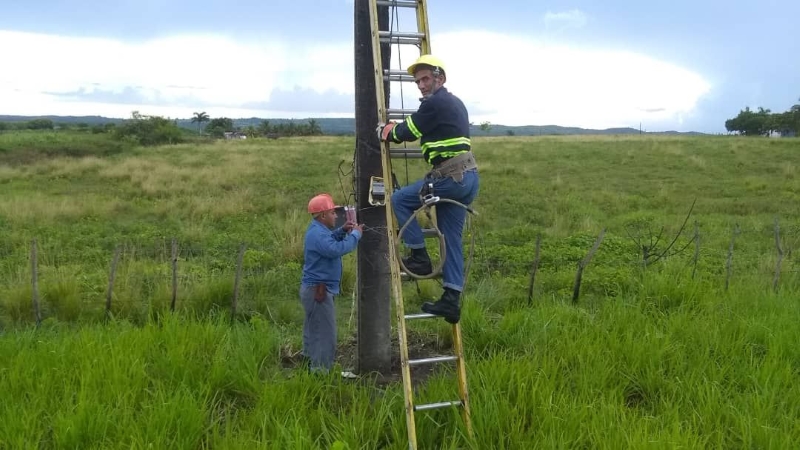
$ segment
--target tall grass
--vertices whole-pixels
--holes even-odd
[[[493,319],[473,297],[467,303],[463,325],[466,342],[476,442],[466,442],[454,410],[417,414],[420,443],[426,448],[532,448],[536,447],[657,448],[790,448],[800,435],[797,377],[798,307],[791,296],[764,295],[755,302],[750,295],[700,296],[678,289],[684,300],[668,305],[627,296],[611,299],[588,311],[549,300],[532,309],[517,309]],[[45,448],[145,447],[256,448],[330,448],[338,440],[353,448],[406,448],[401,389],[398,385],[380,386],[369,381],[351,382],[333,376],[312,377],[300,370],[282,369],[279,356],[287,331],[258,318],[232,328],[222,320],[197,321],[168,316],[137,328],[123,322],[72,329],[58,325],[0,336],[0,391],[4,400],[0,404],[0,444],[11,447],[35,445]],[[457,398],[451,375],[443,371],[418,389],[417,401],[428,402]]]
[[[455,409],[419,413],[417,427],[422,448],[791,448],[800,437],[798,327],[798,176],[797,141],[711,137],[571,137],[481,138],[474,140],[483,181],[473,223],[477,246],[465,298],[463,322],[476,441],[467,443]],[[300,348],[301,308],[297,299],[307,198],[321,191],[332,192],[339,203],[350,201],[351,179],[338,177],[340,161],[352,162],[353,139],[324,137],[189,144],[72,157],[52,156],[0,165],[0,419],[0,448],[407,448],[401,386],[310,375],[284,361]],[[354,329],[355,258],[347,255],[342,295],[337,299],[342,368],[349,368]],[[695,198],[693,214],[675,246],[686,250],[645,266],[633,235],[648,241],[664,229],[660,249],[675,236]],[[457,398],[452,375],[445,366],[417,387],[417,401],[432,402]],[[439,321],[414,325],[414,341],[446,352],[451,340],[449,328]],[[30,240],[39,242],[39,291],[45,322],[32,330]],[[579,303],[571,303],[576,266],[603,227],[606,237],[584,275]],[[238,322],[231,327],[228,319],[238,247],[246,242]],[[430,281],[405,286],[409,312],[440,292],[437,283]],[[116,246],[122,246],[112,301],[112,321],[105,323],[104,305],[111,257]],[[169,312],[172,290],[170,240],[179,240],[177,313]],[[541,261],[531,305],[526,293],[537,234],[542,236]],[[772,285],[777,258],[773,224],[778,218],[784,256],[777,292]],[[0,147],[16,152],[26,147],[9,134],[0,134]],[[735,225],[742,231],[735,240],[730,279],[726,290],[728,252]],[[694,262],[694,222],[700,231],[700,255]],[[419,161],[410,161],[409,179],[425,172]],[[406,182],[405,162],[394,165],[400,182]]]

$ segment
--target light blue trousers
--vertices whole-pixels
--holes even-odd
[[[318,303],[315,299],[315,287],[300,287],[300,299],[305,313],[303,329],[303,353],[310,361],[310,371],[315,372],[327,372],[333,367],[337,346],[337,330],[334,303],[334,295],[327,291],[325,300]]]

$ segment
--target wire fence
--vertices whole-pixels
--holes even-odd
[[[301,313],[296,299],[302,272],[302,242],[277,241],[264,245],[224,240],[207,244],[161,237],[149,243],[132,240],[121,242],[104,241],[96,250],[84,248],[79,261],[56,242],[32,239],[26,265],[17,245],[0,244],[0,272],[6,280],[1,284],[0,313],[19,321],[34,321],[39,325],[49,314],[64,318],[74,318],[88,313],[108,318],[118,315],[144,316],[158,312],[185,310],[196,312],[223,311],[233,320],[259,313],[278,323],[296,321]],[[569,291],[573,302],[578,302],[585,284],[600,286],[608,293],[610,285],[668,265],[682,268],[684,277],[711,279],[726,291],[736,279],[759,279],[767,289],[796,288],[800,266],[795,249],[800,242],[800,227],[793,223],[782,230],[777,219],[772,229],[762,226],[744,229],[736,224],[727,236],[709,236],[696,224],[672,233],[636,230],[612,233],[605,229],[597,233],[584,233],[563,237],[537,234],[511,237],[495,232],[484,233],[472,225],[466,229],[463,243],[468,283],[486,280],[515,280],[513,295],[533,302],[534,295],[553,290]],[[344,295],[353,293],[356,282],[355,254],[345,256],[342,286]],[[369,233],[385,233],[380,228],[365,230]],[[438,259],[437,248],[432,248],[432,256]]]

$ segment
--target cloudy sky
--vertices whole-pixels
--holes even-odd
[[[724,132],[724,121],[746,105],[784,111],[800,98],[800,39],[797,34],[800,0],[678,0],[528,1],[428,0],[433,52],[447,62],[449,88],[469,105],[472,120],[512,125],[545,124],[599,128],[640,125],[647,130]],[[117,0],[40,0],[36,2],[0,0],[0,114],[35,115],[98,115],[127,118],[133,110],[172,117],[190,117],[193,111],[205,111],[213,117],[352,117],[354,108],[353,33],[353,0],[278,1],[274,0]],[[416,108],[418,93],[412,84],[392,84],[393,107]],[[396,68],[409,64],[419,52],[411,46],[394,52]],[[395,29],[414,32],[416,26],[408,9],[398,14]]]

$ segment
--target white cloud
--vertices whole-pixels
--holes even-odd
[[[243,105],[268,103],[273,89],[311,88],[318,93],[335,92],[353,95],[353,43],[345,41],[314,46],[277,42],[245,43],[218,36],[179,36],[137,43],[126,43],[105,39],[73,38],[0,31],[0,48],[4,48],[4,58],[14,70],[0,70],[0,114],[36,115],[40,114],[128,116],[132,110],[175,117],[190,117],[193,111],[206,110],[211,116],[318,117],[352,116],[353,107],[333,107],[312,111],[272,111],[245,109]],[[636,125],[643,120],[653,130],[657,123],[675,124],[679,117],[690,116],[698,100],[712,88],[702,76],[683,68],[636,53],[610,49],[575,48],[497,33],[475,31],[433,34],[434,51],[448,64],[448,87],[468,104],[473,122],[488,121],[512,125],[531,124],[553,124],[599,128]],[[113,103],[101,96],[90,102],[44,94],[50,92],[120,93],[123,99],[126,87],[138,87],[137,96]],[[405,108],[417,108],[419,94],[414,84],[403,84]],[[418,53],[414,50],[401,52],[403,68],[413,61]],[[393,102],[399,102],[399,83],[392,84]]]
[[[576,9],[560,12],[555,12],[547,11],[543,17],[546,28],[557,27],[561,28],[568,27],[582,28],[588,21],[586,14],[581,11]]]
[[[471,119],[476,123],[484,121],[509,125],[548,124],[601,128],[638,125],[641,120],[652,130],[656,124],[675,124],[679,117],[691,114],[700,98],[711,90],[711,84],[700,75],[689,70],[643,55],[620,50],[582,48],[539,42],[531,39],[490,32],[471,31],[434,35],[435,47],[438,56],[444,59],[448,70],[448,87],[471,107]],[[405,100],[416,108],[415,93]]]

